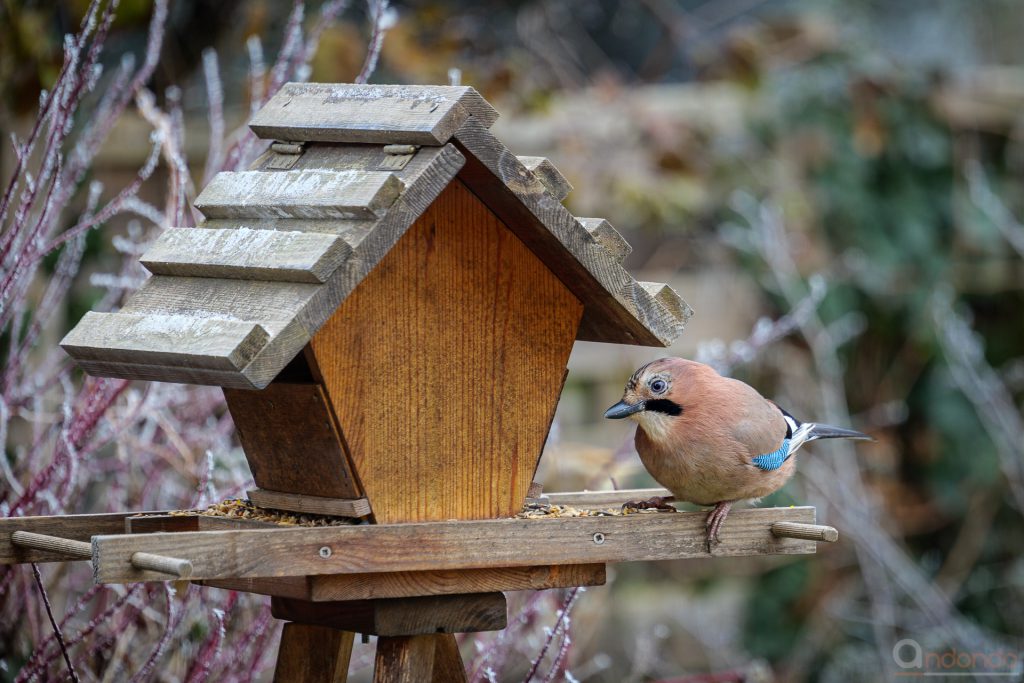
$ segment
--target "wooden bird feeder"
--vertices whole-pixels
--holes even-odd
[[[273,614],[286,622],[276,672],[276,681],[344,680],[353,633],[378,634],[375,680],[465,680],[453,633],[504,628],[504,591],[603,584],[607,562],[705,557],[703,513],[516,519],[527,499],[558,399],[574,339],[665,347],[680,334],[691,310],[668,285],[635,281],[621,265],[631,248],[606,220],[574,217],[560,203],[572,187],[546,158],[517,157],[487,130],[498,115],[472,87],[293,84],[284,86],[250,122],[254,134],[273,143],[248,171],[219,173],[195,200],[203,224],[166,230],[140,259],[153,275],[118,313],[87,313],[61,345],[91,375],[222,386],[255,482],[249,499],[262,508],[359,518],[371,523],[309,528],[200,515],[106,514],[0,519],[0,562],[91,561],[98,583],[180,579],[272,596]],[[715,555],[813,553],[817,541],[835,541],[835,530],[814,525],[814,508],[739,510],[730,517]],[[546,500],[585,508],[616,504],[657,491],[549,494]]]

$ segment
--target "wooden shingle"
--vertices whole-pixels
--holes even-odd
[[[257,136],[266,139],[318,142],[442,145],[471,116],[487,128],[497,119],[497,113],[473,88],[465,86],[392,86],[340,84],[310,84],[288,83],[250,120],[250,127]]]
[[[497,114],[472,88],[443,86],[365,86],[341,84],[288,84],[252,119],[253,130],[263,137],[300,143],[288,170],[275,169],[276,152],[268,151],[248,171],[219,173],[195,200],[207,220],[198,227],[167,230],[141,259],[153,276],[126,303],[120,314],[155,321],[177,318],[226,321],[210,349],[183,327],[181,333],[119,338],[90,316],[69,334],[63,346],[89,372],[106,376],[212,384],[237,388],[263,388],[288,365],[457,176],[584,305],[577,339],[660,346],[669,344],[679,334],[692,311],[670,290],[639,283],[621,267],[629,246],[607,222],[574,218],[560,203],[570,186],[543,157],[518,159],[487,130]],[[397,149],[403,153],[401,168],[382,170]]]

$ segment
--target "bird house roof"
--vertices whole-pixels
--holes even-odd
[[[546,158],[515,156],[487,130],[498,115],[473,88],[449,86],[383,86],[291,83],[284,86],[253,118],[249,126],[258,137],[275,141],[247,172],[220,172],[194,201],[205,220],[197,227],[168,228],[143,255],[140,262],[153,274],[117,313],[88,312],[61,345],[86,370],[95,375],[260,389],[275,378],[453,179],[459,177],[585,305],[577,339],[665,347],[680,334],[691,310],[668,285],[635,281],[620,264],[631,248],[606,220],[575,217],[560,203],[572,187]]]

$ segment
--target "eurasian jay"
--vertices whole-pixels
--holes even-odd
[[[718,534],[734,502],[764,497],[782,487],[796,471],[794,454],[805,442],[834,438],[873,440],[870,436],[857,431],[808,422],[803,423],[741,381],[721,376],[708,365],[679,358],[662,358],[639,368],[627,382],[623,399],[605,411],[606,419],[633,418],[638,424],[634,443],[641,460],[653,477],[679,500],[714,507],[706,521],[709,551],[718,540]],[[641,507],[664,507],[665,500],[652,500]]]

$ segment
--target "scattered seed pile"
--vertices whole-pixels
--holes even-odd
[[[190,515],[197,514],[207,516],[242,519],[288,526],[320,527],[329,526],[341,526],[359,524],[359,520],[330,516],[289,512],[255,506],[248,499],[229,499],[213,504],[204,510],[179,511],[170,513],[174,515]]]
[[[529,519],[553,517],[591,517],[618,516],[640,514],[655,514],[668,511],[655,509],[641,509],[616,507],[599,509],[585,509],[564,505],[536,503],[527,503],[524,507],[523,511],[518,514],[517,518]]]
[[[221,502],[213,504],[203,510],[184,510],[171,512],[170,515],[183,516],[199,514],[206,516],[248,520],[287,526],[319,527],[361,524],[360,520],[322,515],[297,513],[258,507],[246,499],[227,499]],[[516,518],[529,519],[563,517],[597,517],[663,513],[666,510],[613,507],[600,509],[580,508],[567,505],[537,503],[529,502],[525,506]]]

